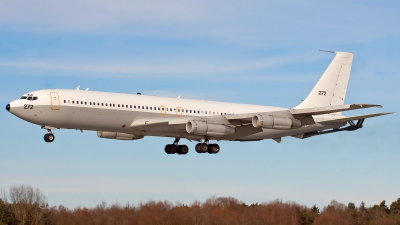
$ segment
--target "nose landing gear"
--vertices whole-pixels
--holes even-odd
[[[43,126],[40,128],[45,129],[47,130],[47,134],[44,135],[44,141],[48,143],[50,143],[54,141],[55,139],[55,137],[53,133],[52,132],[53,128],[54,130],[55,128],[47,126]]]
[[[54,134],[52,133],[48,133],[44,135],[44,141],[48,143],[53,142],[55,138]]]

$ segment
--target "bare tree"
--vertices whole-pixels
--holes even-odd
[[[16,220],[21,224],[27,224],[36,225],[43,224],[43,222],[45,211],[48,207],[48,205],[46,201],[46,197],[42,194],[38,188],[35,189],[30,186],[20,185],[22,186],[14,186],[10,188],[9,195],[8,194],[11,205],[11,208],[14,215],[14,219]]]

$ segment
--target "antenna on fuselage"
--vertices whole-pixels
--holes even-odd
[[[75,89],[78,90],[80,89],[80,86],[79,86]]]

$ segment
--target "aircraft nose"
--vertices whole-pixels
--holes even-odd
[[[11,106],[9,105],[11,104],[7,104],[6,109],[8,111],[10,111]]]

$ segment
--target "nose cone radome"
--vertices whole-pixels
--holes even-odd
[[[11,106],[9,105],[11,104],[7,104],[6,109],[8,111],[10,111]]]

